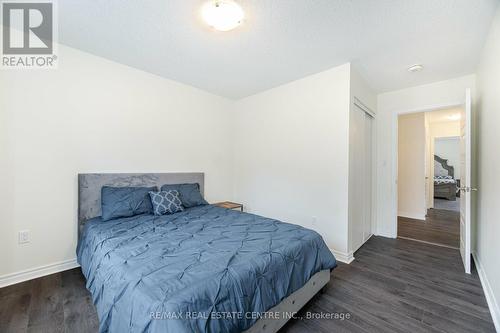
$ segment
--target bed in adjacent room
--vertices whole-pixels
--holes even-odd
[[[442,158],[437,155],[434,155],[434,198],[441,198],[449,200],[454,201],[456,200],[459,184],[459,180],[455,179],[454,172],[454,167],[448,164],[448,160]]]
[[[319,234],[303,227],[271,219],[205,204],[195,205],[172,214],[158,215],[146,213],[103,220],[100,208],[102,186],[160,186],[164,184],[196,183],[203,194],[203,173],[188,174],[91,174],[79,175],[79,206],[80,234],[77,255],[99,316],[100,332],[239,332],[247,330],[253,332],[276,332],[289,318],[272,319],[261,316],[267,311],[296,311],[329,281],[330,272],[336,265],[335,259]]]

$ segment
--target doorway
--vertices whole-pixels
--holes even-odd
[[[461,110],[460,121],[460,201],[459,224],[459,248],[464,267],[466,273],[470,274],[472,261],[471,257],[472,239],[472,194],[479,189],[473,187],[473,173],[472,169],[474,164],[472,159],[473,151],[473,138],[474,134],[472,130],[472,94],[470,88],[466,88],[462,104],[455,106]],[[398,237],[404,237],[401,232],[398,222],[401,212],[399,190],[399,185],[401,181],[405,182],[407,178],[403,178],[398,169],[400,162],[405,160],[398,155],[404,145],[399,143],[399,133],[406,133],[404,132],[398,132],[399,116],[417,113],[420,111],[407,111],[402,110],[394,113],[393,124],[393,132],[397,138],[394,142],[393,150],[396,157],[392,173],[394,177],[396,188],[393,192],[394,196],[394,206],[398,209],[394,215],[394,234]],[[433,163],[430,163],[431,159],[425,157],[431,155],[424,151],[424,158],[425,160],[424,167],[418,168],[419,172],[423,169],[425,174],[424,181],[424,192],[429,193],[433,191],[433,186],[430,186],[432,179],[429,171]],[[428,209],[433,205],[433,200],[427,195],[424,206]],[[442,106],[428,109],[419,113],[436,110],[444,109],[447,107]],[[428,129],[424,115],[424,137],[428,138],[425,134]],[[422,135],[422,131],[417,131],[418,135]],[[430,242],[436,245],[440,245],[441,243]],[[428,215],[426,211],[424,222]],[[420,241],[427,242],[429,241],[414,239]],[[410,226],[415,226],[418,224],[410,224]],[[430,145],[424,145],[425,148]],[[417,181],[416,184],[422,184]],[[421,152],[418,148],[416,151]]]
[[[398,116],[398,237],[454,248],[460,248],[460,191],[460,144],[461,120],[463,116],[463,108],[449,108],[447,109],[406,114]]]

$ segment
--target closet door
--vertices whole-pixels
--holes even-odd
[[[365,112],[355,106],[351,115],[350,132],[350,157],[349,196],[350,216],[349,220],[350,226],[350,250],[355,251],[362,245],[364,241],[366,214],[365,203],[366,199],[365,192],[366,175],[365,168],[365,147],[367,139],[365,137]]]
[[[363,243],[371,236],[372,232],[372,187],[373,181],[372,177],[373,167],[373,119],[369,114],[363,112],[364,116],[364,150],[363,154],[364,166],[364,189],[365,187],[364,196],[364,216],[363,239]]]
[[[373,119],[370,115],[356,105],[351,115],[350,134],[350,178],[349,182],[350,218],[350,240],[351,244],[349,247],[352,251],[356,251],[372,234],[372,184],[373,178],[372,174],[373,170]]]

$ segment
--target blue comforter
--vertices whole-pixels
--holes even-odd
[[[86,223],[77,248],[78,261],[87,280],[87,287],[91,292],[100,321],[100,332],[237,332],[247,329],[258,320],[256,314],[264,312],[304,285],[312,275],[322,270],[335,268],[336,261],[319,234],[305,228],[254,215],[207,205],[191,208],[179,213],[164,216],[140,215],[103,222],[100,218],[91,219]]]

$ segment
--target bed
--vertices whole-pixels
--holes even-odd
[[[457,181],[454,177],[454,167],[449,165],[447,160],[442,158],[437,155],[434,155],[434,198],[443,198],[448,200],[455,201],[457,196]]]
[[[77,257],[98,313],[101,332],[275,332],[330,280],[330,272],[336,265],[336,261],[319,234],[302,227],[255,215],[208,205],[193,207],[175,214],[159,216],[144,214],[102,222],[100,215],[100,188],[105,185],[122,186],[156,185],[182,183],[198,183],[203,192],[203,173],[187,173],[180,174],[79,174],[79,237]]]

